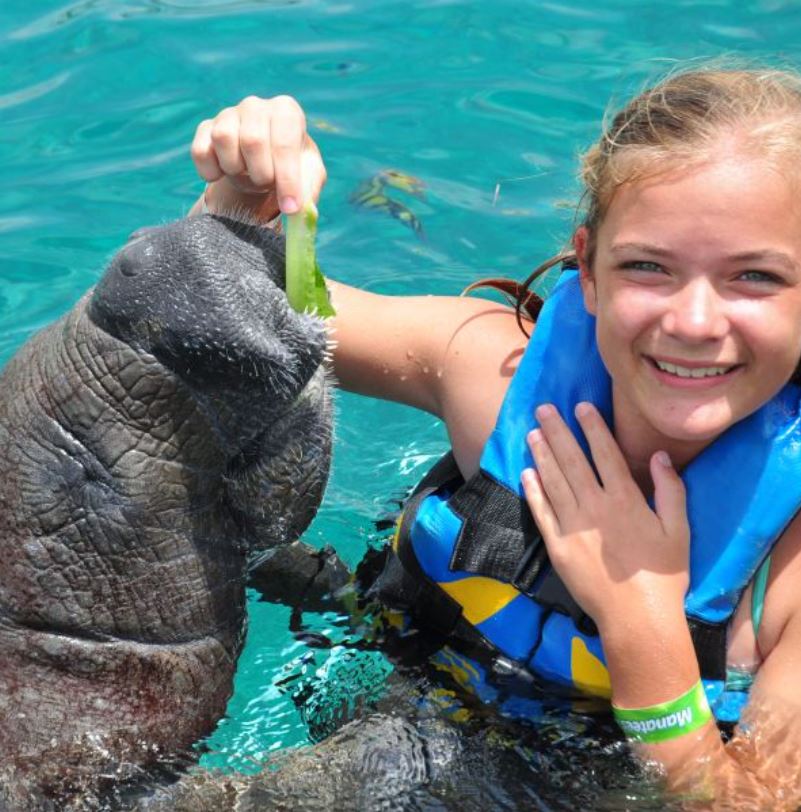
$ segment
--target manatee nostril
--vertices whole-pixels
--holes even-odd
[[[118,267],[121,274],[127,277],[133,277],[137,275],[139,271],[138,264],[129,257],[124,255],[120,257],[120,259]]]

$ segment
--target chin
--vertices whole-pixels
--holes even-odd
[[[652,423],[659,433],[673,441],[685,443],[710,443],[732,426],[739,418],[735,418],[731,414],[711,415],[690,414],[678,419],[675,414],[668,419],[655,419]]]

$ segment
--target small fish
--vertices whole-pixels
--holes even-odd
[[[350,197],[350,202],[359,205],[367,206],[373,197],[383,195],[384,185],[378,173],[362,182],[354,191]]]
[[[385,194],[385,187],[390,186],[408,191],[419,197],[422,191],[422,182],[392,170],[383,170],[360,184],[350,197],[352,203],[359,206],[388,214],[409,227],[420,237],[424,236],[421,222],[408,206]],[[399,184],[405,183],[410,182],[415,182],[420,185],[406,189]],[[389,182],[388,172],[392,172],[392,183]],[[415,192],[411,192],[411,188],[415,188]]]
[[[408,193],[420,199],[425,199],[425,184],[421,179],[394,169],[385,169],[378,173],[378,177],[382,179],[386,185]]]
[[[312,127],[318,130],[334,134],[342,134],[343,132],[342,128],[329,122],[324,119],[319,118],[311,120]]]

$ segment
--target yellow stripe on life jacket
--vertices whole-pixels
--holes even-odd
[[[482,576],[474,576],[448,582],[438,582],[438,586],[463,607],[463,617],[471,624],[476,626],[502,609],[520,595],[519,591],[509,584],[490,578]]]
[[[391,543],[391,547],[394,552],[397,556],[399,548],[400,534],[403,518],[403,512],[398,517],[396,522],[394,531]]]
[[[576,687],[587,693],[606,698],[611,698],[611,685],[608,670],[601,660],[589,651],[585,642],[578,636],[572,638],[571,647],[571,667],[572,679]]]

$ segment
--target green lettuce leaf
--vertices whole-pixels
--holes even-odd
[[[316,207],[312,201],[308,200],[299,212],[287,216],[286,241],[286,293],[289,303],[296,311],[310,313],[325,318],[336,314],[331,304],[323,275],[316,261],[315,248],[318,214]]]

